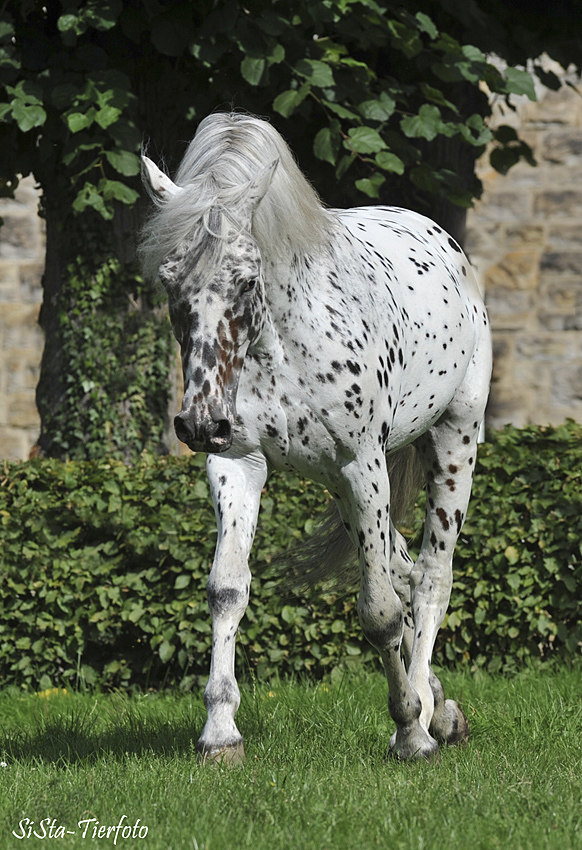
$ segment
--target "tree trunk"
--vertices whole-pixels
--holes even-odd
[[[51,422],[64,403],[65,393],[59,311],[64,270],[66,266],[66,254],[63,243],[63,209],[51,199],[51,194],[45,190],[43,201],[46,224],[46,253],[45,268],[42,281],[43,289],[43,300],[39,317],[39,323],[44,333],[44,348],[41,363],[40,376],[36,391],[36,401],[41,420],[41,432],[37,442],[37,449],[41,455],[51,456],[52,450]]]

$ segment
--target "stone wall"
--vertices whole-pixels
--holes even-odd
[[[41,279],[44,265],[44,223],[38,216],[38,196],[32,179],[26,179],[18,187],[16,200],[0,200],[0,216],[5,220],[0,230],[0,458],[14,460],[26,458],[40,433],[40,421],[35,402],[35,389],[38,382],[43,343],[43,335],[38,324],[38,318],[42,297]]]
[[[465,246],[483,287],[493,330],[494,348],[494,370],[487,424],[497,427],[510,422],[520,427],[529,423],[558,424],[569,416],[582,422],[582,88],[577,79],[569,79],[573,85],[556,92],[540,89],[537,102],[519,101],[514,112],[496,113],[497,122],[515,126],[534,151],[537,167],[519,163],[504,178],[488,167],[485,157],[480,166],[480,176],[484,183],[484,196],[468,215],[468,238]]]
[[[539,166],[517,165],[504,178],[488,167],[485,157],[478,168],[485,187],[484,196],[469,213],[466,247],[484,290],[493,328],[495,364],[487,424],[497,427],[509,422],[522,426],[530,422],[559,424],[568,416],[582,421],[582,86],[577,89],[565,87],[558,92],[539,90],[539,103],[517,102],[515,112],[496,113],[496,121],[516,126],[533,149]],[[6,223],[0,230],[0,457],[13,460],[27,457],[39,434],[39,419],[34,402],[43,342],[38,324],[44,244],[42,222],[36,215],[38,200],[32,181],[22,182],[15,201],[0,201],[0,214]],[[180,451],[176,440],[171,450]]]

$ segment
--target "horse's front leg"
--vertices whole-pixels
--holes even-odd
[[[248,558],[254,536],[262,489],[268,476],[265,458],[259,453],[232,460],[222,455],[210,455],[207,464],[208,473],[218,526],[218,538],[214,561],[208,582],[207,597],[212,619],[213,640],[210,673],[204,696],[207,713],[207,720],[196,749],[205,759],[222,760],[232,763],[244,760],[243,739],[233,719],[240,704],[240,694],[235,675],[235,640],[238,627],[248,603],[251,576],[248,565]]]

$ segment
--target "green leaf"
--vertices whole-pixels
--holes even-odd
[[[80,22],[79,16],[72,14],[66,14],[61,16],[58,18],[57,25],[59,31],[64,32],[72,31],[76,34],[80,34],[86,30],[86,26]]]
[[[138,192],[132,189],[125,184],[114,180],[101,180],[99,184],[99,188],[106,200],[114,199],[120,201],[125,204],[131,205],[140,198]]]
[[[8,20],[0,20],[0,43],[7,43],[11,42],[15,34],[14,26],[12,22]]]
[[[340,104],[325,99],[321,99],[324,106],[339,117],[342,118],[360,123],[362,121],[356,113]]]
[[[255,86],[259,85],[264,73],[266,65],[266,60],[263,58],[253,58],[247,55],[242,61],[240,66],[242,75],[243,77],[250,85]]]
[[[66,115],[65,119],[70,131],[74,134],[88,128],[94,122],[95,110],[91,110],[87,113],[81,113],[77,112]]]
[[[378,198],[380,189],[384,183],[386,178],[381,173],[376,172],[371,176],[373,177],[360,179],[355,181],[356,188],[370,197],[374,198]]]
[[[83,212],[87,207],[91,207],[101,214],[105,220],[110,220],[113,216],[113,211],[106,205],[102,196],[93,184],[86,182],[82,189],[78,193],[72,205],[74,212],[78,214]]]
[[[449,109],[456,114],[460,113],[456,105],[445,97],[441,91],[425,83],[421,83],[421,90],[426,98],[439,106]]]
[[[282,44],[277,43],[274,47],[272,51],[267,58],[268,65],[279,64],[284,61],[285,57],[285,49]]]
[[[526,71],[511,67],[508,67],[504,72],[505,79],[507,83],[508,92],[520,95],[526,95],[532,101],[537,101],[534,84],[532,76]]]
[[[18,125],[19,129],[23,132],[27,132],[35,127],[44,125],[47,115],[43,107],[35,105],[28,106],[21,101],[13,102],[12,114]]]
[[[509,564],[513,565],[517,563],[520,559],[519,552],[516,547],[511,545],[506,548],[504,552],[506,558]]]
[[[164,664],[168,663],[172,657],[175,651],[175,646],[167,640],[163,640],[159,647],[158,653],[161,660]]]
[[[405,167],[404,162],[396,155],[390,152],[381,151],[376,154],[375,160],[378,166],[384,170],[401,175],[405,172]]]
[[[521,584],[521,579],[519,575],[514,573],[507,574],[507,581],[508,585],[513,589],[511,590],[517,591]]]
[[[117,172],[125,176],[134,176],[140,173],[140,160],[137,155],[128,151],[106,151],[105,156],[107,160]]]
[[[332,126],[323,128],[316,134],[313,147],[315,155],[318,159],[329,162],[330,164],[335,165],[340,148],[339,122],[332,122]]]
[[[122,110],[113,106],[106,106],[96,111],[94,119],[99,126],[105,129],[115,123],[122,113]]]
[[[518,135],[516,129],[508,125],[500,125],[495,130],[493,135],[496,141],[500,142],[502,144],[506,144],[513,141],[518,141]]]
[[[344,146],[358,153],[373,153],[386,149],[387,145],[378,132],[374,129],[363,125],[362,127],[352,128],[348,131],[349,139],[344,140]]]
[[[190,584],[191,578],[190,574],[182,574],[177,576],[174,584],[174,588],[178,590],[186,588]]]
[[[334,78],[331,68],[325,63],[319,60],[301,59],[295,66],[296,72],[301,76],[305,77],[311,85],[325,88],[334,86]]]
[[[419,26],[419,29],[429,35],[430,39],[435,39],[439,36],[438,30],[430,17],[422,12],[417,12],[415,16]]]
[[[476,147],[482,147],[493,139],[493,133],[490,128],[486,125],[482,117],[478,114],[474,114],[467,119],[464,124],[457,125],[461,135],[467,142]]]
[[[273,108],[286,118],[290,116],[295,109],[307,96],[311,90],[311,85],[307,82],[298,89],[292,89],[282,93],[276,97],[273,103]]]
[[[387,121],[392,115],[396,105],[395,101],[384,92],[382,92],[379,98],[372,100],[368,100],[363,102],[358,105],[358,109],[365,119],[381,122]]]
[[[412,138],[421,137],[431,142],[438,134],[442,123],[440,111],[437,106],[429,104],[425,104],[420,107],[418,115],[410,116],[403,118],[400,122],[400,126],[405,135]]]

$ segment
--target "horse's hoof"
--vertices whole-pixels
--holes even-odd
[[[209,749],[202,749],[198,750],[198,757],[202,764],[222,764],[229,767],[244,763],[246,760],[243,743],[242,741],[235,746],[221,747]]]
[[[389,755],[399,761],[412,761],[427,760],[431,761],[438,760],[439,756],[438,742],[424,732],[422,735],[409,735],[405,737],[397,732],[392,737],[390,742]]]
[[[430,732],[440,743],[444,743],[450,745],[459,745],[466,744],[470,736],[470,729],[469,722],[466,716],[455,701],[451,700],[446,700],[437,717],[436,712],[430,727]]]

